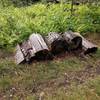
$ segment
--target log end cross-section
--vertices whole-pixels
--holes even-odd
[[[48,46],[50,50],[54,55],[57,54],[61,53],[65,51],[66,51],[67,47],[67,42],[63,39],[61,35],[55,32],[51,32],[51,34],[50,32],[46,38],[45,36],[45,40],[48,45]]]
[[[62,34],[63,38],[65,39],[68,44],[68,50],[76,50],[82,48],[82,38],[79,36],[70,31],[68,32],[66,32]]]

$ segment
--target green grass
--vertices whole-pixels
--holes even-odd
[[[49,87],[44,84],[46,84],[48,85],[51,80],[51,82],[56,79],[57,84],[58,83],[63,81],[65,73],[70,72],[74,72],[82,70],[87,66],[89,65],[95,67],[99,65],[100,54],[100,50],[98,50],[96,54],[93,55],[93,57],[89,57],[88,59],[83,60],[79,57],[72,56],[68,57],[66,56],[64,59],[60,58],[56,60],[43,62],[34,62],[30,65],[27,64],[23,65],[15,65],[15,64],[12,58],[8,57],[4,58],[0,58],[0,92],[3,97],[7,100],[10,98],[12,98],[12,100],[17,100],[21,98],[22,98],[25,100],[36,100],[43,91],[44,95],[43,98],[46,100],[86,100],[86,99],[91,100],[99,100],[100,93],[99,88],[100,81],[99,76],[92,79],[93,78],[91,78],[84,83],[79,85],[76,85],[76,82],[72,81],[70,85],[67,87],[63,86],[65,85],[60,86],[52,85]],[[41,89],[36,92],[37,93],[32,92],[34,88],[36,89],[40,87]],[[15,90],[12,89],[14,88]],[[52,87],[53,86],[55,87]]]

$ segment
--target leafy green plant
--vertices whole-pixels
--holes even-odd
[[[18,8],[12,6],[4,8],[0,8],[0,45],[1,49],[3,47],[12,46],[19,42],[20,42],[28,38],[29,35],[33,33],[39,33],[43,35],[47,35],[48,32],[62,32],[70,30],[75,31],[82,32],[80,33],[95,32],[100,32],[100,7],[93,6],[89,7],[86,5],[81,5],[74,8],[76,9],[73,16],[70,15],[70,4],[50,4],[49,6],[45,4],[39,4],[39,3],[31,6]]]

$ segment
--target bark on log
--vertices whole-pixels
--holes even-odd
[[[46,38],[45,36],[45,40],[47,44],[48,45],[50,50],[54,55],[57,54],[61,53],[65,51],[66,51],[67,47],[67,43],[66,40],[63,39],[61,35],[55,32],[51,32],[51,34],[50,32]]]
[[[19,43],[16,47],[15,60],[16,64],[20,64],[21,63],[25,60],[24,57],[23,53],[22,53]]]
[[[49,49],[43,38],[40,34],[32,34],[29,38],[30,43],[33,50],[34,50],[35,57],[38,61],[39,60],[52,59],[52,56],[50,52],[49,53]]]
[[[86,39],[81,35],[78,33],[73,33],[81,37],[82,39],[82,47],[84,51],[84,54],[95,53],[97,51],[98,47],[97,46]]]
[[[44,40],[42,36],[38,34],[32,34],[27,41],[25,41],[19,44],[17,47],[15,58],[17,64],[19,64],[24,61],[29,62],[30,62],[34,59],[33,58],[37,60],[54,59],[53,58],[50,52],[49,51],[48,47]]]
[[[79,36],[70,31],[68,32],[64,32],[66,33],[62,34],[63,38],[65,39],[68,44],[68,48],[69,52],[71,50],[76,50],[80,48],[82,48],[82,38]]]

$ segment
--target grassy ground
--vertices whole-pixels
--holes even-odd
[[[77,54],[68,54],[70,53],[63,54],[57,57],[52,61],[38,62],[34,62],[30,65],[27,64],[23,65],[19,65],[17,66],[14,62],[13,57],[13,53],[5,50],[0,50],[0,100],[36,100],[40,99],[47,100],[100,100],[100,49],[99,49],[96,54],[87,56],[85,57],[81,57]],[[99,36],[95,34],[91,36],[90,34],[89,34],[88,38],[99,46],[100,46],[100,38]]]

